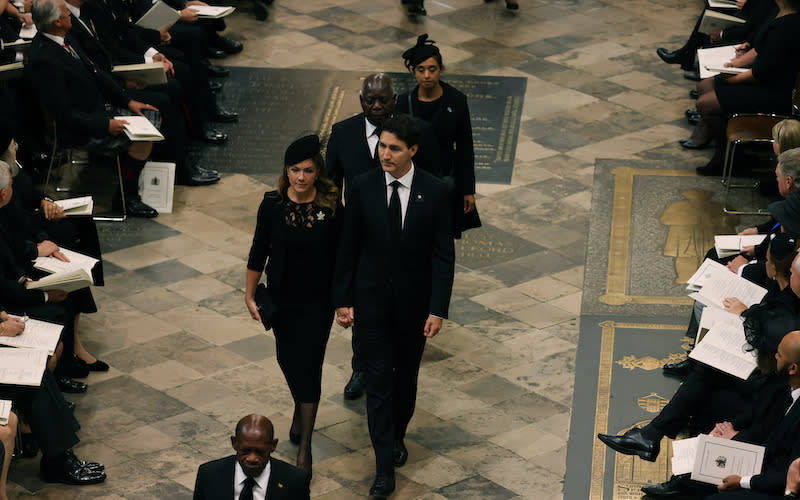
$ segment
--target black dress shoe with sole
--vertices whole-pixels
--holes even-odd
[[[82,485],[97,484],[105,481],[106,477],[105,471],[90,467],[85,465],[81,465],[80,461],[71,459],[63,455],[56,458],[49,458],[43,457],[40,464],[40,470],[42,478],[47,482],[54,483],[61,483],[75,485]]]
[[[692,81],[700,81],[701,79],[698,71],[685,71],[683,75],[685,79]]]
[[[57,376],[57,382],[60,389],[63,393],[85,393],[88,389],[88,384],[74,380],[67,376]]]
[[[240,52],[243,50],[243,46],[242,42],[225,37],[220,36],[215,44],[215,48],[221,50],[227,54],[232,55]]]
[[[158,212],[148,205],[142,202],[140,198],[137,197],[131,198],[126,201],[126,212],[128,216],[140,218],[153,218],[158,216]]]
[[[664,364],[662,368],[664,374],[669,375],[682,377],[688,374],[692,366],[692,361],[688,358],[679,362],[669,363]]]
[[[360,371],[354,371],[344,389],[344,398],[349,400],[358,399],[364,393],[366,382],[366,377],[364,372]]]
[[[686,489],[686,475],[673,475],[669,480],[661,483],[644,485],[640,490],[649,496],[656,498],[672,498],[689,494],[691,492]]]
[[[226,77],[230,75],[230,70],[224,67],[216,65],[209,65],[207,69],[209,76],[216,77]]]
[[[423,16],[427,16],[427,12],[423,4],[419,3],[409,3],[407,9],[408,15]]]
[[[408,456],[408,452],[403,440],[402,439],[398,440],[395,440],[393,447],[393,463],[395,467],[402,467],[407,462]]]
[[[689,138],[690,139],[683,139],[678,142],[683,148],[688,149],[694,149],[699,150],[704,149],[708,147],[709,143],[701,144],[696,143],[693,139]]]
[[[598,438],[609,447],[618,452],[628,455],[636,455],[647,461],[654,462],[658,456],[660,449],[660,440],[654,441],[647,438],[643,435],[642,430],[638,428],[634,428],[620,436],[605,434],[598,434]]]
[[[376,477],[369,491],[369,497],[375,499],[386,499],[395,489],[395,477],[377,476]]]
[[[695,100],[699,98],[699,92],[696,90],[690,90],[689,92],[689,96],[691,99],[695,99]]]
[[[195,165],[190,167],[187,167],[185,172],[180,172],[176,178],[176,185],[195,186],[204,186],[217,183],[220,179],[219,175],[214,175],[202,172]]]
[[[211,121],[223,123],[229,123],[238,122],[239,117],[238,113],[226,109],[219,106],[217,106],[214,114],[211,118]]]
[[[225,143],[228,139],[228,135],[213,128],[209,126],[204,126],[202,133],[202,140],[207,143],[214,144],[218,144]]]
[[[206,56],[211,59],[221,59],[227,57],[228,54],[223,50],[211,47],[206,48]]]
[[[664,48],[657,48],[657,55],[665,62],[669,64],[685,64],[686,60],[686,54],[682,51],[680,49],[675,51],[669,51]]]

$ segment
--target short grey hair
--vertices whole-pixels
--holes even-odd
[[[363,81],[361,90],[361,94],[364,95],[368,91],[369,87],[375,86],[382,81],[386,81],[387,82],[390,93],[394,95],[394,91],[393,84],[391,77],[386,73],[381,72],[369,75]]]
[[[5,189],[9,186],[10,181],[11,177],[11,170],[8,164],[4,161],[0,160],[0,190]]]
[[[32,18],[38,32],[45,33],[51,29],[54,22],[62,16],[61,5],[64,0],[34,0],[31,9]]]
[[[800,188],[800,148],[794,148],[781,153],[778,157],[778,167],[779,171],[783,177],[791,177],[793,180],[794,186]]]

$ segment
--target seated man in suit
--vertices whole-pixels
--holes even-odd
[[[126,121],[114,119],[112,114],[106,114],[106,102],[139,115],[145,110],[157,111],[156,107],[135,100],[106,73],[97,70],[85,56],[81,57],[82,51],[67,34],[72,26],[69,12],[63,0],[35,0],[32,6],[32,15],[38,31],[31,45],[26,72],[36,94],[56,123],[59,143],[69,146],[86,146],[91,152],[108,157],[120,156],[127,214],[134,217],[156,217],[158,212],[142,202],[138,195],[138,178],[152,149],[152,143],[145,141],[133,142],[123,133]],[[122,200],[119,192],[115,203],[121,206]]]
[[[274,438],[274,429],[269,419],[260,415],[251,414],[242,418],[237,424],[234,435],[231,440],[235,455],[202,464],[198,470],[193,500],[265,500],[301,500],[310,498],[310,476],[306,471],[270,456],[277,446],[278,440]]]

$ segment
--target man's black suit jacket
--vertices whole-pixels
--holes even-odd
[[[420,169],[415,169],[405,221],[400,242],[395,245],[390,230],[385,179],[383,169],[374,169],[353,179],[350,184],[334,279],[334,307],[355,307],[356,324],[370,327],[385,327],[386,314],[396,305],[404,316],[414,321],[426,318],[429,313],[446,319],[452,289],[454,268],[454,251],[447,185],[433,175]]]
[[[232,455],[227,457],[208,462],[199,466],[193,500],[229,500],[233,499],[236,457]],[[309,473],[280,460],[271,457],[270,462],[271,469],[266,498],[268,500],[302,500],[310,498],[310,478]]]
[[[370,151],[366,138],[366,126],[364,112],[339,122],[333,125],[327,147],[326,158],[327,175],[341,190],[344,180],[349,181],[358,175],[370,170],[380,168],[379,161],[374,158],[374,151]],[[430,124],[417,120],[422,130],[418,150],[414,157],[414,162],[416,166],[433,174],[438,177],[442,175],[440,171],[441,163],[438,144]]]
[[[38,97],[57,123],[59,140],[68,145],[81,145],[87,143],[90,137],[101,138],[108,134],[109,119],[105,112],[105,102],[126,108],[130,99],[127,93],[109,74],[94,67],[79,42],[68,34],[64,39],[79,55],[80,59],[75,58],[66,50],[39,32],[33,39],[29,53],[29,59],[26,69],[27,75]]]

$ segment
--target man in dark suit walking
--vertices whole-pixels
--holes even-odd
[[[198,470],[193,500],[301,500],[310,498],[310,475],[305,471],[280,460],[269,457],[277,445],[278,440],[274,438],[274,429],[269,419],[260,415],[251,414],[244,417],[237,423],[235,434],[231,439],[235,455],[202,464]]]
[[[394,491],[394,466],[403,466],[408,456],[403,440],[415,406],[418,371],[426,339],[437,334],[448,311],[454,272],[454,252],[447,186],[434,176],[415,167],[413,160],[419,140],[419,127],[414,119],[406,115],[399,115],[384,122],[378,147],[382,170],[371,170],[353,179],[350,183],[334,282],[334,301],[337,323],[345,328],[355,324],[367,372],[367,410],[369,430],[376,457],[376,477],[369,495],[383,499]]]
[[[386,73],[378,73],[367,76],[364,80],[359,98],[363,112],[333,125],[326,153],[326,163],[329,177],[341,189],[358,175],[371,170],[378,170],[380,165],[377,147],[382,124],[393,115],[396,101],[391,79]],[[353,357],[352,362],[353,373],[344,390],[344,398],[349,399],[357,399],[362,395],[366,384],[364,363],[358,342],[358,335],[354,332],[352,338]],[[438,146],[432,133],[427,133],[423,130],[418,149],[414,157],[415,166],[439,176],[437,170],[439,162]]]

